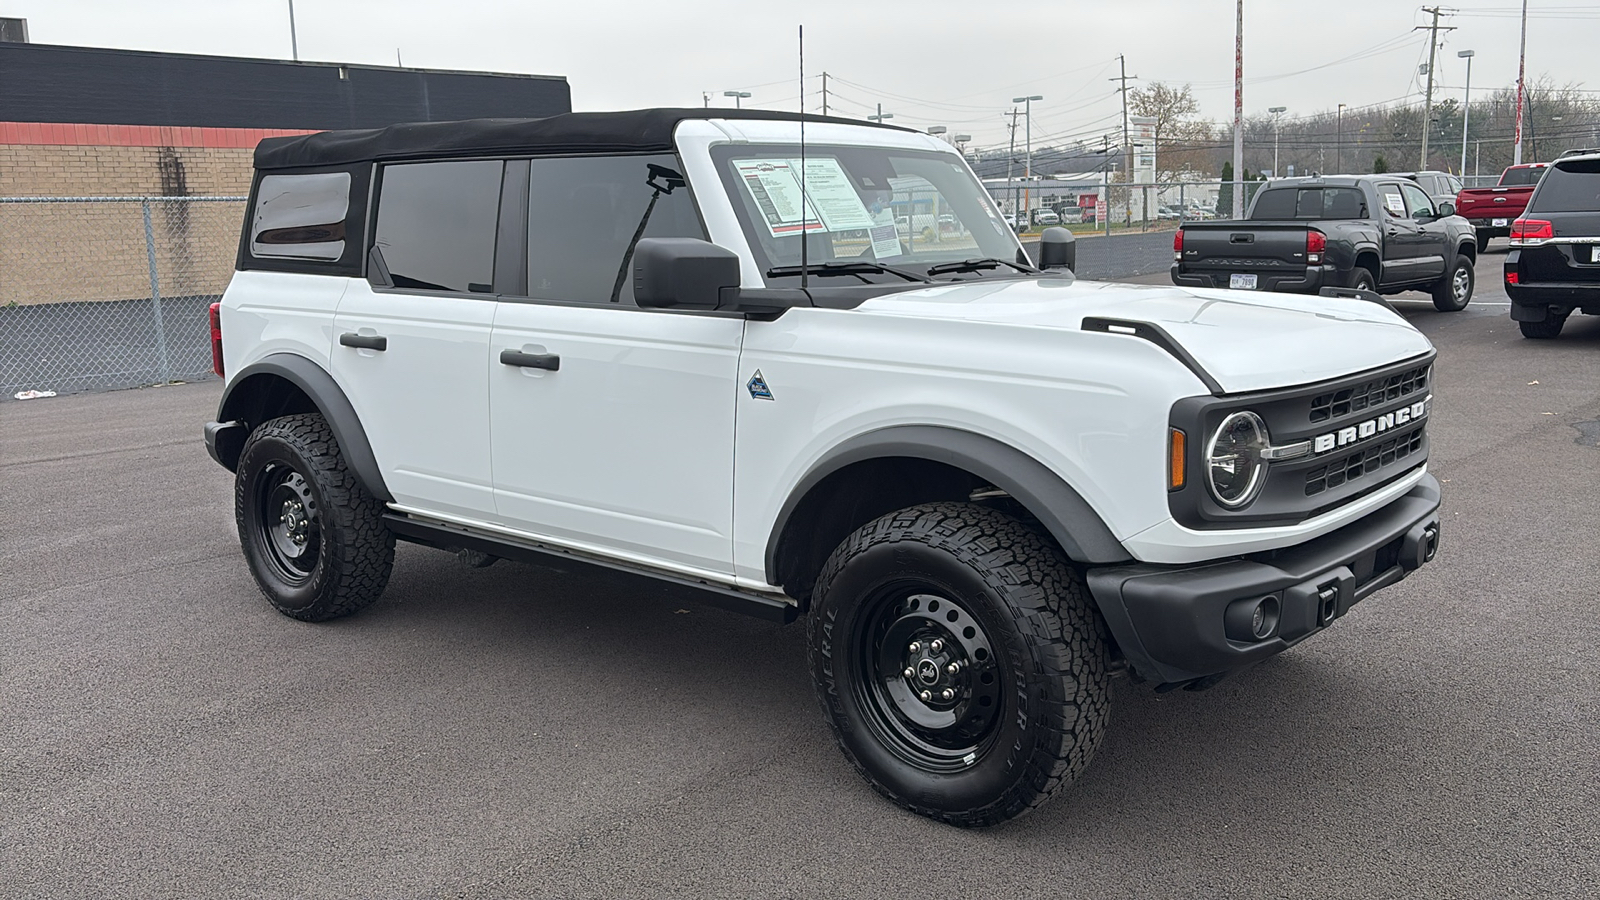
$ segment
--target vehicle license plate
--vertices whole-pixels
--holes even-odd
[[[1230,289],[1256,289],[1258,277],[1256,274],[1231,274],[1229,285]]]
[[[1589,261],[1592,263],[1600,263],[1600,244],[1589,245]]]
[[[1508,218],[1494,218],[1492,221],[1492,227],[1504,227],[1508,225]]]

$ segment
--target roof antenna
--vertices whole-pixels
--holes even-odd
[[[808,221],[807,217],[808,201],[806,182],[807,169],[806,160],[804,95],[805,91],[803,51],[803,23],[799,27],[800,118],[800,159],[802,200],[800,289],[806,290],[808,286]]]

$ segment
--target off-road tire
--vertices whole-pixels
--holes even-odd
[[[1562,330],[1569,313],[1557,314],[1550,311],[1545,319],[1539,322],[1520,321],[1518,324],[1522,335],[1526,338],[1547,340],[1557,338]]]
[[[915,813],[963,827],[995,825],[1031,811],[1084,772],[1103,736],[1108,718],[1109,665],[1106,630],[1080,577],[1055,548],[1021,522],[995,510],[970,504],[936,503],[892,512],[856,530],[830,555],[816,583],[808,626],[808,655],[818,696],[843,754],[878,793]],[[941,712],[919,697],[919,688],[937,691],[943,686],[958,693],[943,709],[954,725],[920,730],[906,715]],[[958,664],[948,682],[926,682],[912,646],[934,648],[933,638],[948,639],[935,670]]]
[[[324,621],[353,614],[377,600],[386,587],[394,559],[394,535],[383,525],[383,504],[371,496],[348,468],[330,428],[319,414],[298,414],[270,420],[251,432],[241,453],[235,479],[236,522],[244,555],[263,596],[283,614],[304,621]]]
[[[1454,312],[1462,310],[1470,303],[1475,284],[1475,273],[1472,259],[1458,254],[1444,275],[1432,288],[1433,305],[1441,312]]]

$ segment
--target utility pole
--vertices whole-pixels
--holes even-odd
[[[1002,114],[1009,116],[1011,120],[1008,126],[1010,135],[1007,170],[1007,183],[1012,189],[1013,197],[1012,212],[1015,219],[1018,213],[1017,204],[1017,190],[1013,181],[1013,168],[1015,160],[1015,130],[1017,122],[1017,117],[1022,114],[1014,105],[1012,112]],[[1020,218],[1017,218],[1017,225],[1021,225]]]
[[[709,101],[710,97],[709,92],[702,91],[703,101],[703,105],[705,108],[709,108]]]
[[[1273,178],[1282,178],[1283,174],[1279,167],[1279,141],[1281,128],[1280,119],[1281,114],[1286,111],[1286,106],[1276,106],[1269,108],[1269,113],[1273,115],[1274,131],[1274,155]]]
[[[1132,162],[1132,148],[1129,136],[1128,90],[1127,81],[1132,80],[1138,80],[1138,76],[1126,76],[1125,56],[1118,55],[1121,75],[1107,80],[1121,82],[1118,90],[1122,96],[1122,142],[1123,152],[1127,158],[1124,171],[1131,173],[1133,169]]]
[[[1242,219],[1244,215],[1243,176],[1243,102],[1242,98],[1243,46],[1243,0],[1237,0],[1236,43],[1235,100],[1235,111],[1233,133],[1233,160],[1234,184],[1232,202],[1232,218],[1236,220]]]
[[[1012,102],[1023,102],[1025,106],[1026,161],[1025,178],[1029,182],[1029,186],[1024,196],[1024,204],[1028,209],[1031,218],[1031,106],[1031,102],[1035,100],[1043,100],[1042,95],[1029,95],[1029,96],[1014,98]]]
[[[1519,54],[1519,72],[1517,82],[1516,116],[1513,164],[1521,165],[1522,159],[1523,105],[1524,101],[1527,18],[1527,0],[1523,0],[1521,18],[1521,34]]]
[[[1430,129],[1436,51],[1438,47],[1439,18],[1442,8],[1437,6],[1432,8],[1424,7],[1422,11],[1432,13],[1432,22],[1430,26],[1418,26],[1412,30],[1422,30],[1426,28],[1430,33],[1430,43],[1424,113],[1422,124],[1422,134],[1419,170],[1426,170],[1428,166],[1428,141]],[[1445,31],[1454,30],[1454,27],[1445,27]]]
[[[828,79],[829,75],[825,70],[822,74],[822,116],[828,116]]]

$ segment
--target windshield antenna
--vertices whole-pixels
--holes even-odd
[[[800,24],[798,34],[799,38],[800,112],[800,158],[802,201],[800,287],[804,291],[808,285],[808,246],[807,221],[808,199],[806,180],[805,107],[804,100],[806,87],[805,82],[803,52],[803,24]]]

